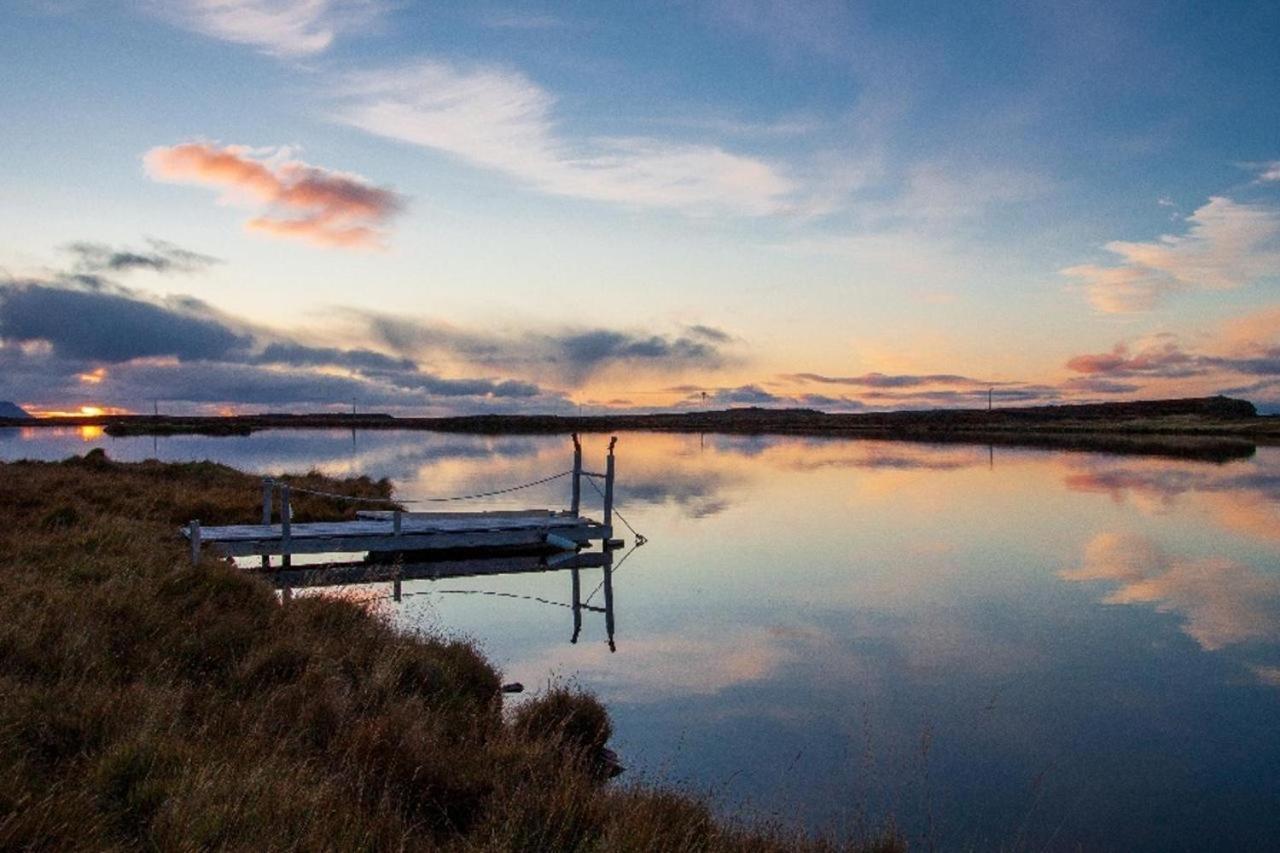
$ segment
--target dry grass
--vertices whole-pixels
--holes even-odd
[[[610,732],[607,713],[590,695],[554,690],[505,719],[497,673],[469,644],[403,634],[348,601],[303,597],[282,607],[267,586],[209,555],[193,569],[175,528],[193,517],[210,524],[252,521],[260,515],[258,480],[217,464],[117,464],[97,452],[64,462],[0,464],[0,844],[0,849],[589,850],[695,850],[900,849],[891,837],[860,845],[803,839],[775,828],[726,826],[694,796],[603,781],[602,756]],[[313,473],[292,483],[349,494],[387,496],[391,486],[366,480],[332,481]],[[351,505],[302,495],[295,504],[298,520],[341,517]]]

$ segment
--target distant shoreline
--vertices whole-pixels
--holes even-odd
[[[632,431],[833,437],[936,442],[955,442],[1180,456],[1222,461],[1250,456],[1258,444],[1280,444],[1280,417],[1260,416],[1249,401],[1221,397],[995,409],[953,409],[835,414],[806,409],[743,408],[696,412],[575,416],[549,415],[483,415],[448,417],[397,417],[386,414],[309,413],[224,416],[111,415],[17,419],[0,419],[0,427],[49,428],[95,426],[113,436],[154,435],[245,436],[261,430],[304,429],[409,430],[494,435],[594,433]]]

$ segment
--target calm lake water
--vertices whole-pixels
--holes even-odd
[[[607,648],[602,616],[588,612],[579,643],[571,645],[570,580],[565,572],[405,584],[401,603],[390,601],[387,583],[350,590],[401,623],[473,636],[510,679],[537,688],[550,678],[577,681],[607,701],[616,724],[615,745],[629,773],[711,792],[722,804],[817,827],[846,827],[892,814],[918,846],[1145,849],[1280,849],[1280,448],[1228,463],[970,446],[764,437],[622,434],[618,447],[618,507],[649,541],[615,570],[617,651]],[[114,459],[212,459],[262,474],[305,470],[392,477],[403,498],[463,494],[531,480],[569,467],[571,446],[563,437],[488,437],[395,432],[286,431],[231,438],[110,438],[95,431],[0,430],[0,457],[57,459],[100,446]],[[512,508],[567,505],[567,479],[484,504]],[[587,467],[603,466],[605,437],[586,438]],[[599,570],[587,570],[583,595],[599,583]]]

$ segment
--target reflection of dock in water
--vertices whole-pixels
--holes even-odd
[[[296,589],[391,583],[391,598],[401,601],[403,582],[568,571],[571,579],[571,604],[538,599],[573,611],[573,643],[581,636],[583,611],[604,614],[610,650],[614,649],[613,573],[615,551],[625,543],[613,535],[616,436],[609,443],[604,474],[583,470],[581,442],[575,433],[573,468],[530,482],[477,494],[409,501],[364,498],[321,492],[309,492],[336,500],[391,505],[391,509],[361,510],[354,520],[293,523],[292,494],[308,492],[284,482],[263,480],[263,524],[204,527],[195,519],[182,531],[189,540],[193,562],[197,562],[206,543],[228,557],[258,557],[260,562],[245,567],[269,579],[287,600]],[[494,510],[474,512],[421,512],[404,510],[401,504],[459,501],[503,495],[563,478],[571,477],[572,491],[569,509]],[[590,605],[596,591],[582,601],[582,570],[602,569],[603,608]],[[596,490],[604,504],[601,522],[581,514],[583,480]],[[292,564],[294,555],[363,555],[363,560],[345,562],[328,560],[304,566]],[[646,540],[632,529],[637,548]],[[279,523],[272,523],[278,493]],[[600,551],[582,550],[599,541]],[[503,593],[474,591],[478,594],[499,595]]]
[[[584,612],[603,614],[610,651],[616,650],[613,578],[615,548],[607,542],[601,551],[547,553],[512,553],[496,556],[429,559],[413,562],[387,561],[384,555],[358,562],[329,563],[297,568],[255,569],[289,600],[295,590],[333,588],[384,583],[390,585],[390,598],[397,603],[407,594],[402,587],[405,581],[433,581],[542,573],[569,572],[571,600],[567,603],[531,596],[480,590],[423,590],[440,593],[488,595],[533,600],[542,604],[563,607],[572,611],[573,630],[570,642],[577,643],[581,633]],[[584,570],[602,570],[602,578],[597,589],[603,592],[603,607],[590,605],[594,592],[584,601],[582,597],[582,575]]]

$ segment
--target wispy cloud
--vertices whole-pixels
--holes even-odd
[[[1280,274],[1280,211],[1264,204],[1239,203],[1225,197],[1214,197],[1187,218],[1189,226],[1184,234],[1166,234],[1151,242],[1111,241],[1105,248],[1121,260],[1113,265],[1082,264],[1063,269],[1062,273],[1083,283],[1088,299],[1097,310],[1108,313],[1125,313],[1151,310],[1171,294],[1184,291],[1232,289]]]
[[[1280,182],[1280,159],[1266,163],[1260,164],[1259,170],[1258,181],[1263,182]]]
[[[69,244],[64,248],[75,257],[75,271],[82,274],[121,273],[137,270],[145,270],[157,273],[191,273],[200,271],[219,262],[217,258],[185,249],[163,240],[149,239],[147,249],[115,248],[99,243],[81,241]]]
[[[327,50],[338,36],[367,29],[383,15],[387,7],[385,0],[146,0],[146,6],[156,14],[177,25],[214,38],[250,46],[274,56],[299,57],[317,54]]]
[[[561,29],[569,25],[566,19],[551,14],[541,13],[531,13],[510,10],[499,12],[493,12],[482,17],[481,21],[484,26],[496,29],[504,29],[521,31]]]
[[[956,374],[901,374],[893,375],[875,372],[853,376],[832,376],[814,373],[803,373],[785,374],[783,378],[793,381],[871,388],[900,388],[933,385],[958,385],[987,387],[991,385],[1005,383],[992,383]]]
[[[692,214],[725,213],[760,215],[786,210],[795,185],[779,169],[759,158],[732,153],[714,145],[690,144],[648,137],[618,136],[573,137],[563,132],[553,117],[555,97],[519,72],[491,67],[464,69],[439,61],[426,61],[397,69],[353,74],[340,84],[335,119],[374,134],[447,153],[479,167],[498,171],[546,193],[642,207],[678,209]]]
[[[246,221],[247,230],[274,236],[299,239],[319,246],[362,249],[381,248],[387,223],[403,206],[403,198],[390,189],[374,186],[359,176],[334,171],[284,158],[278,149],[260,157],[249,147],[232,145],[221,147],[209,142],[190,142],[168,147],[152,148],[143,159],[151,178],[169,182],[202,184],[224,189],[224,201],[243,202],[265,207],[267,211]]]

